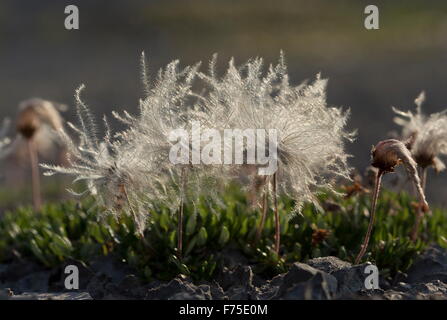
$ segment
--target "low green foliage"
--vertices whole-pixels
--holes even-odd
[[[211,204],[204,201],[194,208],[188,205],[185,209],[184,255],[181,260],[175,255],[177,218],[165,208],[160,208],[151,213],[151,219],[143,241],[136,236],[131,219],[124,217],[118,222],[111,217],[99,218],[99,208],[95,208],[91,199],[79,204],[72,202],[46,205],[40,213],[34,213],[30,208],[23,208],[7,213],[0,221],[0,263],[18,256],[36,260],[48,267],[56,266],[69,258],[82,260],[88,263],[93,257],[113,253],[138,271],[142,278],[167,280],[180,273],[189,275],[196,279],[211,279],[223,265],[223,260],[230,250],[240,250],[255,267],[255,272],[269,276],[285,271],[291,262],[304,261],[316,257],[332,255],[351,262],[359,248],[362,239],[367,229],[370,200],[370,194],[357,195],[347,199],[329,196],[320,196],[325,212],[319,214],[313,206],[306,206],[301,215],[289,219],[288,215],[294,203],[288,199],[281,199],[280,206],[282,221],[282,238],[281,257],[277,257],[273,251],[274,229],[273,214],[270,210],[260,242],[254,245],[256,230],[261,214],[249,205],[248,201],[238,187],[232,186],[222,198],[224,205]],[[421,237],[417,243],[412,243],[408,237],[414,221],[413,199],[405,193],[399,194],[383,191],[378,204],[377,219],[366,259],[376,263],[383,275],[393,276],[397,271],[405,271],[411,264],[416,254],[432,242],[446,247],[447,227],[447,213],[435,208],[421,226]]]

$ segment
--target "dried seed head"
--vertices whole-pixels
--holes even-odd
[[[291,196],[295,200],[296,206],[292,213],[299,212],[303,203],[311,202],[318,206],[317,190],[325,189],[335,191],[335,178],[349,178],[350,170],[348,163],[349,156],[345,149],[346,143],[352,141],[354,136],[346,127],[350,112],[328,105],[326,98],[327,80],[318,75],[313,82],[305,82],[297,86],[289,84],[289,76],[282,52],[277,65],[270,65],[265,71],[263,58],[251,59],[241,66],[236,66],[233,59],[229,61],[227,72],[220,78],[215,70],[216,60],[214,56],[210,64],[210,70],[207,74],[199,73],[199,77],[204,80],[210,89],[199,102],[200,110],[205,110],[202,119],[210,128],[233,129],[276,129],[277,134],[278,192]]]
[[[35,111],[31,108],[27,108],[20,112],[17,123],[17,130],[21,135],[27,139],[31,139],[41,126],[41,122],[38,116]]]
[[[411,157],[408,150],[402,142],[392,139],[381,141],[375,146],[374,145],[371,152],[372,156],[372,161],[371,165],[377,168],[383,172],[394,172],[396,166],[397,166],[403,161],[401,157]]]
[[[425,100],[425,94],[423,91],[415,101],[416,107],[416,112],[403,112],[393,108],[394,112],[399,116],[394,119],[396,124],[402,126],[402,139],[406,141],[406,145],[410,150],[415,160],[420,167],[425,168],[432,166],[438,171],[445,167],[438,156],[447,154],[447,118],[446,111],[429,115],[422,114],[421,106]]]
[[[33,138],[36,132],[44,125],[45,125],[55,130],[60,130],[63,126],[63,120],[55,106],[52,102],[37,98],[33,98],[28,100],[21,102],[19,106],[19,113],[17,123],[17,130],[21,135],[27,139]]]
[[[152,168],[143,155],[144,146],[113,135],[106,118],[103,119],[106,130],[105,136],[100,140],[97,136],[97,125],[89,109],[81,99],[80,94],[83,89],[83,85],[76,91],[77,112],[79,120],[78,128],[69,122],[68,126],[79,136],[79,144],[75,142],[63,129],[59,130],[60,138],[67,148],[69,166],[40,165],[48,171],[44,174],[49,176],[59,173],[75,176],[74,182],[85,181],[87,188],[82,194],[71,191],[75,195],[91,194],[95,197],[99,206],[105,209],[100,212],[118,217],[122,214],[131,214],[139,233],[144,229],[148,213],[141,200],[147,190],[146,181],[149,177]],[[53,128],[58,126],[57,121],[51,125]]]
[[[424,211],[428,211],[428,205],[426,201],[423,189],[417,171],[417,165],[410,152],[403,142],[393,139],[387,139],[379,142],[372,150],[372,166],[378,168],[380,173],[394,172],[395,167],[402,163],[404,166],[409,176],[414,183],[418,193],[420,200],[423,205]]]

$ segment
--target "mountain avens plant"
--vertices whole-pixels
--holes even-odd
[[[427,116],[422,113],[421,107],[425,100],[425,93],[423,92],[415,99],[416,109],[416,113],[409,112],[403,112],[393,108],[394,112],[399,116],[394,119],[396,124],[402,126],[402,139],[407,140],[407,146],[411,151],[411,153],[419,168],[419,174],[421,181],[422,188],[425,189],[428,168],[432,167],[437,173],[445,169],[445,165],[439,157],[447,155],[447,116],[446,111],[432,114]],[[411,233],[411,237],[414,242],[417,238],[419,229],[423,216],[422,206],[418,205],[417,214],[414,227]]]
[[[291,213],[299,213],[304,203],[312,203],[319,209],[317,194],[321,190],[335,192],[335,182],[337,178],[349,179],[350,169],[347,163],[348,155],[344,149],[346,142],[352,141],[354,135],[345,129],[349,113],[327,105],[326,98],[327,81],[318,75],[314,82],[293,86],[289,84],[287,70],[282,53],[279,63],[264,72],[262,59],[252,59],[237,69],[232,59],[226,73],[220,77],[216,75],[215,68],[216,56],[211,62],[209,74],[198,73],[199,64],[178,69],[179,61],[174,61],[159,71],[153,82],[148,78],[144,53],[142,59],[142,78],[146,95],[140,102],[138,115],[134,116],[125,111],[121,114],[113,113],[116,118],[127,125],[127,129],[112,136],[105,120],[106,134],[101,140],[97,136],[96,124],[87,107],[80,98],[81,86],[76,93],[77,110],[80,123],[79,127],[70,126],[79,136],[79,144],[74,143],[61,129],[61,135],[68,146],[71,166],[67,168],[45,165],[48,174],[63,173],[75,176],[75,181],[87,181],[87,192],[94,195],[107,210],[117,216],[122,212],[130,212],[142,238],[148,210],[158,204],[177,213],[177,254],[182,258],[184,210],[187,204],[195,205],[206,199],[215,199],[222,185],[230,181],[235,173],[249,172],[251,183],[262,195],[262,215],[257,232],[257,239],[261,236],[268,211],[270,194],[275,220],[275,252],[279,254],[281,229],[278,202],[279,193],[293,198],[295,206]],[[243,154],[244,163],[208,163],[194,160],[194,154],[209,152],[208,145],[204,145],[201,136],[195,136],[194,131],[197,126],[225,134],[225,130],[259,130],[265,133],[264,140],[256,138],[256,145],[247,143],[232,149],[232,156]],[[271,156],[275,163],[275,168],[270,172],[265,162],[247,163],[248,156],[255,154],[257,158]],[[193,92],[192,85],[197,76],[208,84],[206,90],[200,94]],[[224,139],[224,143],[219,145],[219,153],[226,153],[229,142]],[[183,140],[173,134],[177,132],[194,133]],[[265,150],[269,154],[259,155],[260,146]]]
[[[378,169],[376,176],[371,208],[370,213],[370,220],[364,240],[360,250],[355,260],[355,264],[361,263],[360,262],[366,252],[374,223],[377,203],[381,185],[382,178],[384,174],[394,172],[397,165],[403,164],[409,177],[413,182],[416,188],[423,212],[427,212],[429,210],[419,176],[417,172],[417,165],[410,152],[403,142],[394,139],[382,140],[375,146],[372,149],[372,166]]]
[[[258,179],[255,183],[262,196],[262,216],[257,235],[261,234],[267,212],[267,194],[271,193],[275,217],[275,252],[279,254],[280,244],[280,220],[277,199],[279,192],[290,196],[296,201],[294,213],[299,212],[304,202],[310,202],[318,206],[316,191],[322,189],[334,191],[333,177],[342,177],[348,179],[350,170],[347,164],[348,155],[344,149],[345,142],[351,141],[354,135],[345,129],[349,113],[327,105],[326,98],[326,89],[327,81],[318,75],[314,83],[303,83],[297,86],[290,85],[282,52],[277,66],[270,66],[265,73],[263,66],[263,60],[259,58],[250,60],[238,68],[231,58],[226,73],[221,77],[217,77],[215,69],[216,55],[211,62],[208,74],[201,73],[200,77],[208,84],[209,90],[200,103],[208,116],[209,126],[224,129],[262,129],[267,131],[264,150],[272,150],[268,142],[272,129],[276,131],[277,139],[275,147],[277,156],[277,172],[260,176],[260,170],[266,165],[254,164],[252,179]],[[244,155],[255,153],[253,146],[245,146]]]

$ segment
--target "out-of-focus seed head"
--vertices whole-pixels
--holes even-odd
[[[425,168],[432,166],[437,171],[444,169],[444,165],[438,156],[447,155],[447,116],[446,111],[427,115],[422,113],[421,107],[425,99],[425,94],[423,91],[414,102],[417,106],[415,114],[411,111],[405,112],[393,108],[394,112],[399,116],[394,119],[396,124],[402,126],[402,132],[401,137],[405,142],[406,146],[410,149],[413,156],[419,166]]]
[[[55,106],[52,102],[37,98],[31,98],[33,99],[26,100],[20,103],[19,108],[19,113],[16,127],[18,132],[26,139],[32,139],[38,130],[40,130],[42,126],[46,125],[55,130],[60,130],[63,126],[63,120]]]
[[[41,122],[35,111],[31,108],[27,108],[20,112],[17,123],[17,130],[21,135],[27,139],[31,139],[41,126]]]

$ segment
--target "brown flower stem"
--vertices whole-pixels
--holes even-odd
[[[31,139],[27,139],[27,143],[29,152],[31,166],[32,176],[32,186],[33,202],[34,210],[39,211],[42,205],[40,181],[40,176],[38,164],[38,155],[35,144],[32,138]]]
[[[264,227],[268,209],[268,201],[269,191],[268,193],[269,186],[269,182],[268,177],[265,181],[264,188],[263,200],[262,205],[262,215],[261,220],[256,233],[256,236],[254,244],[256,245],[259,241],[261,237]]]
[[[416,217],[414,226],[410,235],[410,239],[414,242],[416,241],[418,237],[420,224],[423,218],[424,213],[422,209],[423,205],[422,201],[420,201],[418,206],[417,209]],[[421,186],[423,191],[425,191],[426,180],[427,176],[427,168],[421,168],[420,172]]]
[[[178,223],[177,242],[178,258],[180,259],[182,258],[183,244],[183,224],[184,206],[184,202],[185,182],[185,170],[186,169],[182,168],[181,173],[181,198],[180,209],[178,215]]]
[[[280,243],[280,220],[278,208],[277,189],[278,181],[277,174],[276,172],[273,176],[273,199],[274,203],[275,223],[275,251],[277,255],[279,255]]]
[[[377,202],[380,190],[381,183],[382,177],[384,173],[381,169],[377,173],[376,178],[373,196],[372,201],[372,205],[370,215],[370,219],[367,232],[364,239],[361,249],[357,256],[355,260],[355,264],[359,264],[359,263],[363,257],[366,252],[369,242],[371,234],[375,219],[375,217]]]

